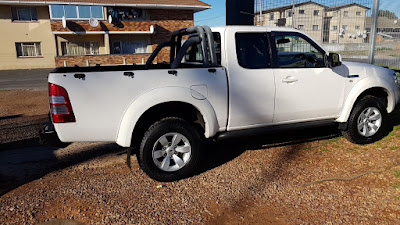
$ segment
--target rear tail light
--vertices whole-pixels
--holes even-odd
[[[68,95],[67,91],[62,87],[51,83],[49,83],[49,96],[50,110],[52,117],[54,123],[59,123],[76,122],[75,118],[70,101]]]

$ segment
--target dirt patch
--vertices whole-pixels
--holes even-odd
[[[48,97],[48,92],[43,90],[39,91],[27,90],[12,90],[6,91],[2,90],[4,91],[0,91],[0,118],[4,117],[17,116],[28,116],[48,114],[49,110]]]
[[[48,101],[48,95],[47,91],[17,90],[12,90],[8,91],[0,91],[0,150],[6,150],[11,148],[15,148],[15,146],[28,145],[33,145],[38,143],[39,131],[48,120],[48,115],[49,110]]]
[[[354,145],[327,128],[303,130],[236,140],[211,144],[205,149],[202,168],[197,175],[184,180],[168,183],[161,183],[151,180],[140,169],[134,156],[132,160],[132,171],[125,164],[126,155],[123,149],[113,144],[75,143],[63,149],[56,149],[47,152],[55,164],[45,164],[44,160],[37,162],[32,158],[30,164],[52,165],[35,180],[24,184],[0,197],[0,224],[36,224],[48,221],[72,220],[88,224],[400,224],[400,114],[397,110],[391,119],[395,125],[394,130],[380,142],[364,146]],[[0,179],[13,179],[12,172],[0,174]],[[30,162],[15,165],[22,167]]]

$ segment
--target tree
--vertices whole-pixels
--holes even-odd
[[[392,20],[394,19],[398,19],[398,18],[395,13],[388,10],[379,10],[378,12],[378,16],[381,17],[385,17]]]

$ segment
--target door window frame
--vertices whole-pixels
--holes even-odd
[[[317,50],[321,52],[324,58],[324,65],[320,67],[314,67],[317,68],[325,68],[327,67],[326,58],[327,58],[326,54],[327,52],[318,45],[315,42],[305,35],[301,33],[293,32],[271,32],[269,43],[270,43],[270,48],[272,52],[272,58],[271,56],[272,64],[272,68],[289,69],[314,69],[311,67],[280,67],[279,62],[278,52],[275,40],[276,35],[277,36],[297,36],[302,38],[306,41],[313,47]]]

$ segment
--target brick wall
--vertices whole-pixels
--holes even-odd
[[[193,11],[171,10],[149,10],[150,20],[156,21],[155,32],[151,37],[151,41],[153,46],[153,50],[161,43],[170,40],[171,33],[176,30],[187,27],[190,27],[194,25],[193,18]],[[164,50],[160,52],[156,60],[159,64],[164,61],[169,63],[169,48],[165,48]]]
[[[137,64],[142,64],[143,59],[145,63],[150,54],[132,54],[110,55],[98,55],[76,56],[61,56],[55,58],[57,68],[58,67],[64,67],[64,60],[68,67],[75,66],[75,65],[80,66],[87,66],[87,59],[89,61],[90,66],[95,66],[96,64],[105,65],[120,65],[124,64],[124,58],[126,61],[126,65],[130,65],[134,63]]]

